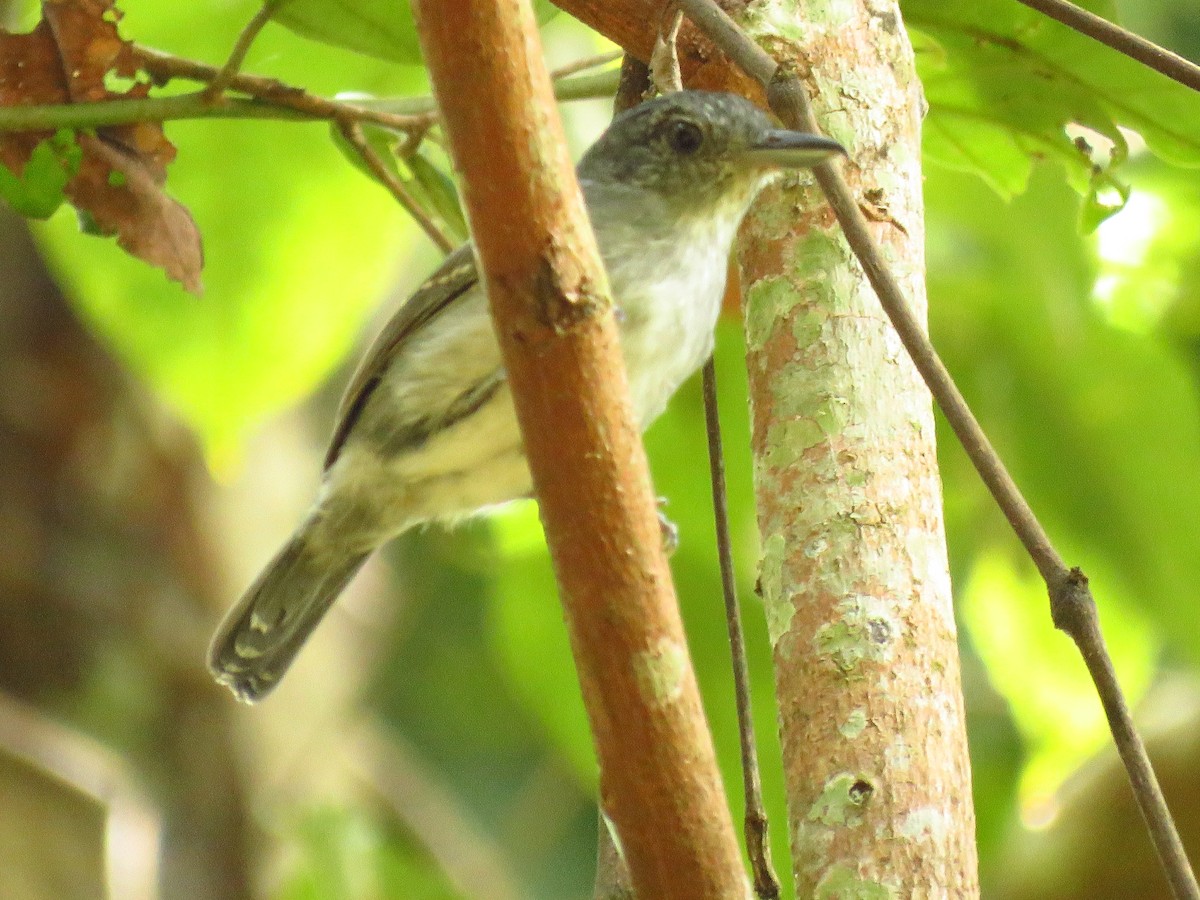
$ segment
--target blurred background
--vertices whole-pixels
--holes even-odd
[[[31,226],[0,207],[0,895],[7,900],[92,897],[236,900],[588,898],[594,872],[596,769],[535,508],[524,503],[450,533],[433,529],[404,537],[366,567],[275,694],[258,708],[239,707],[203,670],[204,648],[217,619],[286,536],[313,495],[333,411],[358,349],[439,260],[437,252],[383,191],[343,160],[322,124],[204,121],[170,123],[167,135],[180,147],[169,188],[192,212],[206,240],[205,297],[193,298],[107,241],[80,235],[71,210]],[[1056,164],[1036,165],[1026,187],[1010,199],[975,175],[926,165],[931,332],[960,385],[1066,558],[1089,573],[1118,668],[1194,859],[1200,848],[1200,310],[1200,180],[1136,152],[1120,175],[1133,187],[1127,207],[1087,235],[1080,229],[1080,199]],[[1052,630],[1041,584],[948,432],[939,435],[948,533],[961,634],[985,898],[1155,898],[1167,896],[1084,670],[1070,642]],[[657,486],[683,538],[672,564],[733,807],[740,810],[737,746],[697,382],[687,385],[647,438]],[[752,588],[756,560],[740,325],[735,311],[720,326],[718,359],[737,560],[746,615],[760,747],[780,869],[788,868],[768,643]],[[245,67],[327,95],[350,90],[391,97],[428,93],[423,70],[342,52],[268,25]],[[147,45],[217,64],[253,11],[250,3],[123,0],[123,34]],[[1200,58],[1200,10],[1189,0],[1119,2],[1124,24],[1193,58]],[[562,14],[543,26],[552,65],[612,49]],[[607,122],[607,100],[564,105],[577,153]],[[37,11],[23,2],[0,3],[10,25],[28,29]]]

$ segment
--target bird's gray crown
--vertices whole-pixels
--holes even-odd
[[[617,116],[580,162],[579,173],[582,179],[641,187],[665,194],[692,193],[747,168],[740,160],[741,153],[763,139],[773,128],[768,116],[744,98],[732,94],[682,90],[653,99]]]
[[[640,105],[616,117],[606,131],[581,159],[578,172],[590,199],[611,189],[627,194],[630,190],[651,192],[680,214],[707,211],[730,203],[742,209],[772,171],[784,167],[812,165],[835,152],[842,152],[839,144],[819,136],[777,130],[768,115],[742,97],[732,94],[688,90],[671,93]]]

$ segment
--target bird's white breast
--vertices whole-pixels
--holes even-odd
[[[615,300],[619,308],[622,345],[634,408],[643,429],[662,413],[677,388],[700,367],[712,352],[714,331],[724,293],[730,249],[737,222],[709,219],[695,223],[667,238],[653,241],[635,254],[611,252],[612,241],[604,248],[607,268]]]

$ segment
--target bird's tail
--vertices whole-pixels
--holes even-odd
[[[209,648],[208,666],[218,681],[230,688],[240,701],[251,703],[258,701],[273,689],[291,664],[305,641],[372,552],[323,546],[318,550],[311,545],[311,518],[291,538],[222,621]]]

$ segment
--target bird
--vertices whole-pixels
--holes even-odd
[[[453,524],[486,509],[531,495],[532,485],[504,367],[470,243],[455,250],[390,319],[363,357],[346,390],[336,418],[316,499],[296,530],[223,619],[209,648],[208,668],[241,702],[256,703],[276,686],[324,615],[373,551],[403,532],[424,523]],[[579,161],[577,175],[612,293],[632,405],[638,424],[644,429],[663,411],[672,395],[710,356],[736,230],[758,193],[785,170],[810,167],[845,151],[839,143],[818,134],[781,129],[752,102],[734,94],[686,90],[663,95],[619,114]]]

